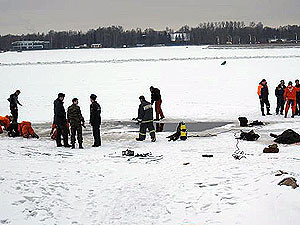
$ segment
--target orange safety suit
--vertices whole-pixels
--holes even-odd
[[[3,133],[2,126],[4,126],[4,128],[6,131],[10,124],[10,119],[8,115],[7,115],[4,117],[0,116],[0,134],[1,134]]]
[[[296,106],[296,94],[298,90],[299,92],[300,88],[295,88],[297,87],[291,86],[290,85],[286,87],[284,95],[284,99],[286,100],[286,106],[285,110],[286,114],[287,114],[291,104],[292,107],[292,112],[293,116],[295,114]]]
[[[34,131],[31,125],[31,122],[26,121],[22,121],[22,122],[18,124],[18,130],[20,134],[20,136],[24,136],[22,137],[27,138],[30,136],[35,137],[33,138],[38,138],[38,136]]]

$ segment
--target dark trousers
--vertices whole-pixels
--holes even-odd
[[[63,135],[63,138],[64,146],[67,146],[68,144],[68,136],[69,130],[68,132],[67,124],[56,124],[57,132],[56,140],[57,146],[61,146],[61,135]]]
[[[82,127],[79,123],[79,125],[71,125],[71,144],[75,144],[76,142],[76,132],[77,134],[77,139],[79,144],[82,144],[83,140],[82,133]]]
[[[94,144],[94,146],[101,146],[101,142],[100,131],[100,125],[98,126],[92,126],[93,130]]]
[[[155,102],[155,106],[156,116],[156,120],[159,120],[159,116],[162,118],[164,118],[164,116],[163,112],[161,108],[162,100],[159,100]]]
[[[264,115],[264,105],[266,105],[267,113],[271,112],[270,111],[270,104],[268,98],[262,98],[261,100],[260,98],[261,111]]]
[[[11,114],[13,117],[12,122],[17,123],[18,117],[18,109],[12,109],[11,107]]]
[[[296,115],[300,115],[300,98],[297,98],[296,101],[296,106],[295,113]]]
[[[278,114],[280,112],[282,114],[284,110],[284,107],[285,101],[283,97],[277,97],[277,101],[276,114]]]
[[[149,130],[151,138],[154,139],[155,139],[155,129],[153,123],[154,122],[150,122],[146,123],[142,123],[140,124],[139,139],[141,140],[145,140],[146,138],[146,133],[147,129]]]

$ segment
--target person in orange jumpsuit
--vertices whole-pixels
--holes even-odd
[[[34,138],[37,138],[38,140],[39,137],[34,131],[31,125],[31,122],[26,121],[22,121],[22,122],[18,124],[18,129],[20,136],[23,136],[25,138],[29,138],[30,136]]]
[[[296,109],[296,94],[298,90],[299,92],[299,88],[297,88],[293,86],[291,80],[288,84],[288,85],[285,90],[284,97],[286,101],[285,116],[286,119],[290,106],[291,106],[292,110],[292,116],[290,117],[294,118],[295,113]]]
[[[10,123],[12,119],[12,117],[7,115],[4,117],[0,116],[0,134],[4,133],[3,132],[2,125],[6,131],[10,125]]]

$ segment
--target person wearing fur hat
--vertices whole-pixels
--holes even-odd
[[[267,82],[264,78],[259,84],[257,93],[259,97],[261,108],[262,116],[265,116],[264,109],[264,105],[266,105],[267,113],[267,115],[271,115],[270,110],[270,104],[268,98],[269,92],[267,84]]]
[[[63,135],[63,139],[64,147],[70,147],[72,146],[68,144],[68,132],[66,114],[65,109],[63,103],[64,105],[63,99],[64,101],[65,94],[59,92],[58,97],[54,102],[54,123],[56,127],[57,131],[56,141],[57,145],[57,147],[62,147],[61,139],[61,135]]]
[[[94,145],[93,143],[92,147],[97,147],[101,146],[100,128],[101,122],[101,108],[97,101],[96,102],[97,97],[95,94],[91,94],[90,99],[91,103],[90,108],[90,123],[92,127],[94,140]]]

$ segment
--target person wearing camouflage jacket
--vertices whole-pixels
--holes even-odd
[[[82,149],[83,149],[82,142],[83,144],[82,130],[82,126],[84,126],[84,119],[81,113],[80,107],[78,105],[78,99],[76,98],[75,97],[72,101],[73,104],[72,105],[68,107],[67,114],[67,118],[70,124],[71,130],[71,140],[72,148],[75,148],[76,139],[75,137],[77,132],[77,139],[79,144],[79,148]]]

